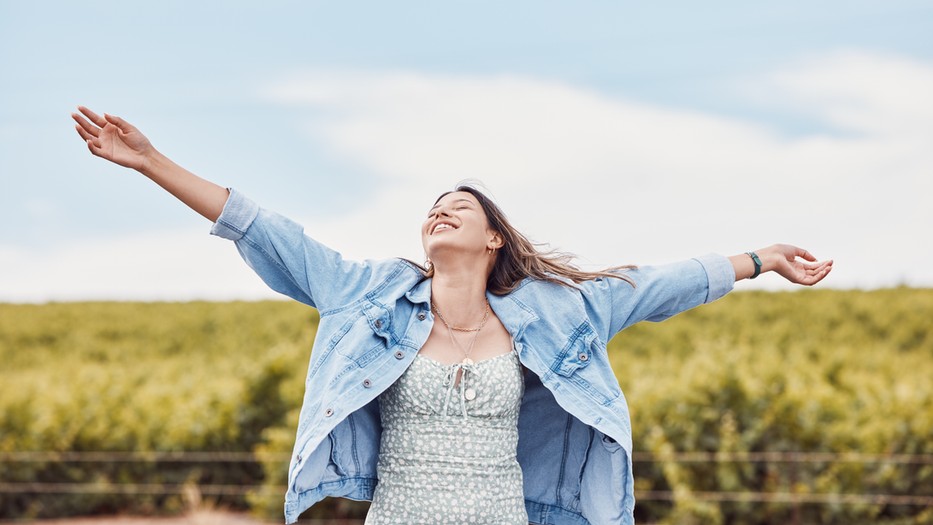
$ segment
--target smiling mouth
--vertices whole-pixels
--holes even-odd
[[[435,227],[431,233],[431,235],[433,235],[442,231],[451,230],[456,229],[456,227],[446,223],[441,223],[436,226]]]

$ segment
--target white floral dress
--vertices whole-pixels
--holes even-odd
[[[379,397],[383,429],[377,470],[379,479],[365,525],[401,524],[528,524],[524,501],[521,469],[516,456],[518,436],[517,423],[524,387],[521,367],[516,354],[512,352],[468,365],[444,365],[432,359],[418,355],[402,377]]]

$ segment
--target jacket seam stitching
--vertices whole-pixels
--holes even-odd
[[[246,234],[246,230],[242,230],[232,223],[224,219],[219,219],[217,222],[226,228],[236,233],[242,238]]]
[[[394,268],[386,277],[382,279],[376,287],[371,290],[366,292],[359,297],[344,305],[328,309],[319,309],[319,315],[322,317],[337,314],[352,308],[368,300],[374,303],[373,298],[379,292],[387,286],[401,271],[404,267],[408,265],[401,260],[397,260]]]
[[[561,465],[558,476],[555,493],[557,505],[563,507],[563,501],[561,495],[561,491],[567,465],[567,456],[568,450],[570,429],[572,425],[571,416],[567,413],[567,420],[564,429],[564,437],[562,445],[561,461]]]

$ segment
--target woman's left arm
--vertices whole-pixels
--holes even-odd
[[[630,281],[614,278],[596,279],[579,284],[591,319],[606,342],[619,331],[639,321],[661,321],[696,306],[714,301],[728,293],[735,281],[756,277],[756,262],[750,253],[754,253],[760,263],[758,274],[773,271],[794,283],[811,286],[822,280],[832,269],[833,261],[816,262],[815,257],[805,250],[791,245],[778,244],[756,251],[728,257],[711,254],[686,261],[657,266],[641,266],[622,272]]]
[[[734,269],[736,281],[748,278],[753,278],[762,273],[773,271],[793,283],[810,286],[816,284],[832,271],[833,260],[819,261],[806,250],[795,246],[783,244],[776,244],[759,250],[729,257]]]

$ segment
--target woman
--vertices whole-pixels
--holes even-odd
[[[579,272],[559,257],[538,253],[481,192],[466,186],[441,196],[429,211],[420,231],[428,261],[425,268],[402,259],[360,263],[344,261],[339,254],[306,236],[299,225],[261,208],[242,195],[197,177],[161,155],[137,129],[121,119],[79,107],[76,129],[93,154],[142,173],[214,223],[212,233],[235,241],[242,256],[270,287],[318,309],[320,317],[289,474],[285,509],[287,523],[326,495],[373,501],[366,523],[533,523],[574,524],[633,523],[632,442],[628,408],[608,361],[606,344],[616,332],[642,319],[657,321],[725,295],[736,281],[773,270],[795,284],[815,285],[831,271],[833,261],[819,262],[805,250],[782,244],[728,258],[712,255],[660,267],[618,268],[600,272]]]

